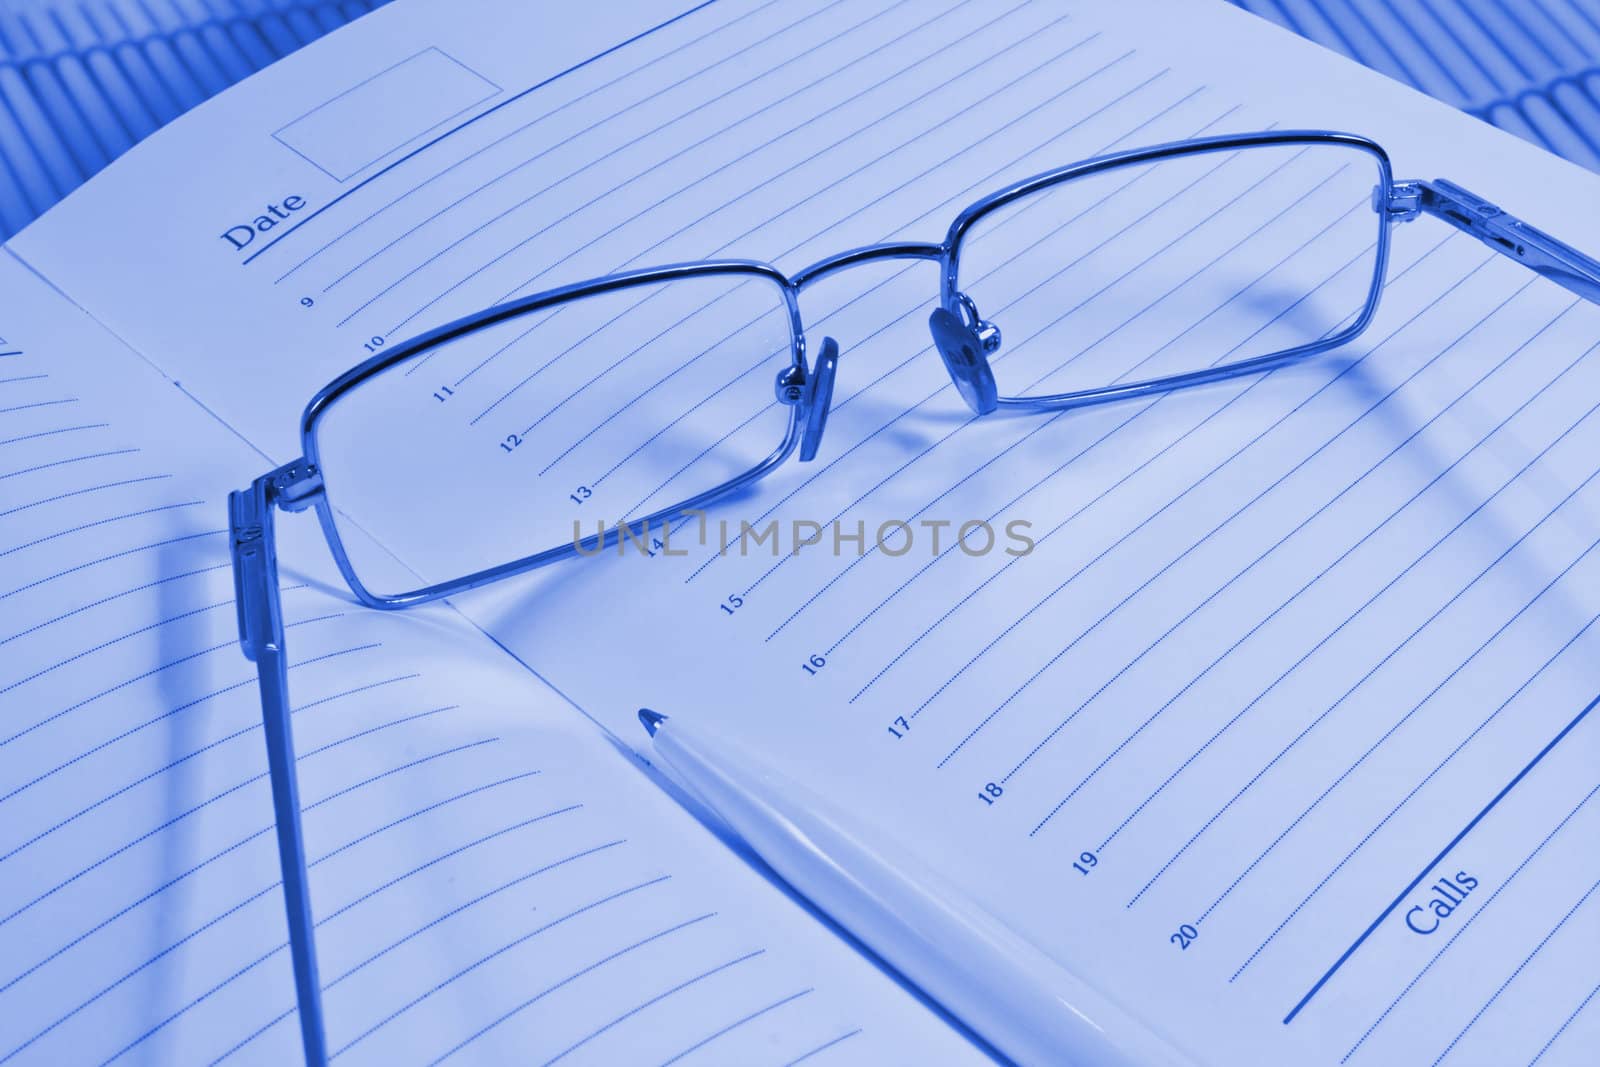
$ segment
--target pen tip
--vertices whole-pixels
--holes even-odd
[[[662,723],[667,720],[667,716],[648,709],[641,708],[638,713],[639,719],[650,736],[654,736]]]

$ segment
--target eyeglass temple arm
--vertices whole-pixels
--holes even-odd
[[[256,479],[248,490],[231,492],[229,499],[233,575],[241,646],[246,657],[257,664],[278,847],[303,1045],[307,1067],[325,1067],[327,1055],[306,858],[299,803],[286,672],[286,657],[277,571],[273,513],[276,506],[295,507],[284,489],[298,481],[294,463]]]
[[[1395,221],[1409,221],[1422,213],[1442,220],[1589,301],[1600,304],[1600,263],[1569,245],[1537,229],[1473,193],[1445,179],[1430,181],[1418,180],[1395,182],[1391,189],[1387,215]]]

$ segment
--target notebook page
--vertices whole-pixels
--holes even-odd
[[[881,1062],[905,1054],[926,1062],[986,1061],[952,1030],[737,861],[554,694],[449,610],[394,617],[359,611],[332,586],[306,522],[283,522],[281,546],[300,776],[330,1042],[341,1063],[519,1059],[541,1062]],[[9,256],[1,256],[0,399],[0,923],[0,1059],[7,1063],[294,1062],[299,1045],[254,668],[238,652],[221,496],[266,462]]]
[[[1210,1061],[1579,1063],[1596,1027],[1594,808],[1595,420],[1600,312],[1434,222],[1398,228],[1382,312],[1361,340],[1335,355],[1254,381],[1049,419],[969,419],[927,343],[934,269],[897,264],[847,273],[802,298],[813,351],[825,332],[845,348],[833,413],[818,461],[782,470],[717,518],[825,524],[980,518],[1027,521],[1035,547],[1021,558],[998,552],[726,552],[688,539],[689,554],[585,561],[463,602],[464,610],[620,736],[639,743],[634,706],[715,718],[910,839],[1011,921],[1199,1058]],[[499,47],[403,5],[336,42],[371,71],[437,41],[522,98],[457,128],[405,164],[322,185],[262,132],[351,84],[311,61],[270,72],[129,160],[22,242],[22,252],[279,460],[294,456],[296,414],[311,390],[375,346],[513,294],[642,264],[744,254],[796,268],[843,247],[893,238],[936,240],[961,206],[1010,180],[1101,151],[1216,132],[1295,127],[1354,129],[1388,146],[1400,176],[1451,176],[1583,248],[1600,248],[1594,218],[1558,207],[1593,201],[1594,178],[1218,5],[808,5],[716,3],[545,84],[495,62]],[[626,462],[648,463],[653,427],[620,418],[652,376],[591,380],[602,367],[560,367],[529,391],[535,351],[427,366],[396,413],[474,440],[484,473],[450,481],[503,487],[505,462],[542,491],[614,520],[644,497]],[[1237,222],[1242,238],[1271,221],[1248,179],[1221,168],[1158,213],[1121,220],[1128,272],[1084,287],[1080,335],[1049,340],[1114,366],[1160,353],[1204,325],[1204,313],[1139,271],[1206,218]],[[180,224],[120,254],[84,255],[84,241],[132,189],[158,189],[173,163],[227,143]],[[218,234],[240,181],[264,199],[293,189],[321,212],[233,252]],[[126,279],[145,254],[179,266],[189,300]],[[691,372],[651,392],[691,413],[709,392]],[[584,417],[503,451],[556,408]],[[449,566],[444,549],[412,546],[413,567]]]

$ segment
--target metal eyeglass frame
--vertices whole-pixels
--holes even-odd
[[[1214,136],[1124,151],[1062,166],[1015,183],[973,203],[957,216],[940,244],[904,242],[867,245],[823,259],[789,277],[767,263],[744,260],[703,261],[629,271],[542,292],[456,320],[363,362],[336,378],[313,397],[300,420],[303,456],[260,477],[229,499],[233,567],[241,648],[257,664],[303,1045],[308,1064],[321,1067],[327,1054],[294,761],[273,520],[275,507],[294,512],[314,507],[337,566],[358,601],[372,608],[397,609],[431,601],[572,557],[580,551],[616,543],[618,529],[458,578],[396,595],[373,593],[357,577],[341,540],[319,466],[317,428],[332,405],[368,379],[474,331],[584,297],[677,279],[742,274],[779,286],[789,316],[791,361],[777,376],[777,398],[791,408],[787,431],[775,450],[751,470],[707,491],[627,523],[641,528],[682,515],[763,478],[797,451],[802,462],[814,458],[826,423],[839,351],[835,340],[825,337],[813,365],[809,364],[797,295],[818,279],[864,263],[896,259],[931,260],[941,266],[939,305],[929,319],[934,342],[961,396],[977,415],[1003,408],[1050,411],[1127,399],[1264,372],[1347,343],[1366,329],[1378,308],[1388,256],[1391,222],[1408,222],[1423,214],[1439,218],[1590,301],[1600,304],[1600,263],[1449,181],[1394,181],[1388,156],[1377,143],[1355,134],[1298,130]],[[1373,276],[1364,306],[1347,327],[1315,341],[1240,362],[1104,388],[1025,398],[999,396],[987,357],[1000,347],[1000,333],[957,286],[962,238],[979,219],[1013,202],[1070,181],[1110,170],[1182,156],[1286,145],[1335,145],[1367,153],[1379,169],[1371,203],[1379,221]]]

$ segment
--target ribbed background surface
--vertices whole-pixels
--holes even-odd
[[[1233,0],[1245,8],[1589,168],[1600,171],[1600,0]]]
[[[233,82],[388,0],[0,0],[0,240],[16,231],[154,129]],[[1600,171],[1600,0],[1234,0],[1238,5],[1582,164]]]
[[[0,239],[16,231],[156,128],[255,70],[388,1],[375,0],[0,0]]]

